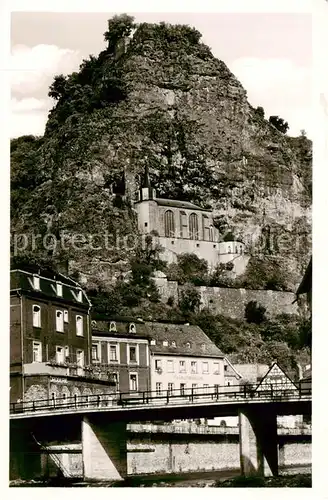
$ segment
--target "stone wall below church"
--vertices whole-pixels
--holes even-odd
[[[237,319],[244,319],[245,307],[248,302],[255,301],[265,307],[267,316],[272,317],[282,314],[300,314],[298,305],[295,301],[295,294],[291,292],[276,291],[268,290],[256,290],[213,287],[197,287],[201,296],[201,309],[207,309],[215,314],[221,314],[225,316]],[[168,298],[173,297],[175,304],[178,303],[183,287],[174,281],[169,281],[163,278],[155,278],[155,282],[158,288],[162,301],[167,302]]]

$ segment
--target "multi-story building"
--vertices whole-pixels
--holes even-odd
[[[137,392],[144,392],[150,390],[149,342],[147,333],[143,322],[134,318],[109,318],[99,315],[94,315],[92,322],[92,363],[98,366],[109,373],[111,380],[115,381],[117,389],[120,393]]]
[[[196,394],[200,392],[205,393],[210,389],[218,388],[224,386],[224,355],[198,326],[186,324],[175,324],[159,322],[146,323],[150,341],[151,389],[159,395],[173,392],[181,394],[186,394],[192,391]]]
[[[134,204],[138,217],[138,229],[142,234],[157,233],[159,245],[163,248],[162,258],[170,263],[177,261],[177,255],[184,253],[193,253],[207,261],[211,270],[218,264],[233,261],[239,273],[243,272],[249,258],[244,258],[245,244],[239,241],[219,241],[219,231],[214,225],[212,210],[208,210],[189,202],[178,200],[165,199],[157,197],[155,189],[151,186],[147,168],[138,195],[138,201]]]
[[[53,398],[96,394],[113,392],[113,385],[105,376],[103,381],[89,368],[91,363],[91,352],[90,303],[87,296],[80,286],[73,280],[51,270],[39,270],[31,267],[23,269],[16,269],[11,272],[10,309],[10,398],[11,402]]]

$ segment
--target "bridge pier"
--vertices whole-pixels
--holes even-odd
[[[95,415],[90,415],[83,417],[82,424],[82,455],[84,479],[98,481],[109,481],[113,480],[118,481],[123,480],[127,475],[127,448],[126,423],[115,423],[106,421],[106,418],[100,418]]]
[[[10,480],[22,479],[24,480],[39,479],[42,475],[41,451],[33,439],[29,431],[22,426],[10,425],[10,459],[9,472]]]
[[[278,451],[277,428],[276,414],[268,409],[246,409],[239,410],[239,429],[241,473],[245,476],[274,476],[278,475]]]

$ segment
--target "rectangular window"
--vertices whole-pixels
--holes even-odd
[[[77,315],[76,318],[76,335],[79,336],[83,336],[83,317],[79,315]]]
[[[115,345],[110,345],[110,361],[116,361],[118,360],[117,355],[117,346]]]
[[[132,346],[129,346],[129,361],[135,363],[137,362],[137,360],[136,347]]]
[[[32,309],[33,311],[33,327],[41,328],[41,310],[40,306],[36,305],[33,305]]]
[[[70,353],[69,350],[69,346],[65,346],[65,360],[68,361]]]
[[[186,384],[184,383],[180,383],[180,395],[184,396],[183,395],[185,394]]]
[[[56,290],[57,296],[58,296],[62,297],[63,293],[63,288],[61,283],[56,283]]]
[[[129,377],[129,383],[130,391],[137,391],[137,374],[130,374]]]
[[[76,358],[77,364],[79,367],[83,367],[84,365],[84,351],[82,350],[77,350],[76,353]]]
[[[155,362],[155,370],[157,370],[157,371],[162,369],[162,360],[158,359],[156,359]]]
[[[202,372],[205,374],[209,373],[209,363],[207,362],[203,362],[202,365]]]
[[[33,278],[33,286],[35,290],[40,290],[40,277],[36,275],[34,275]]]
[[[60,332],[64,332],[64,328],[63,313],[62,311],[56,310],[56,331]]]
[[[217,384],[214,385],[214,390],[215,394],[218,394],[219,392],[219,385]]]
[[[172,394],[174,390],[174,383],[168,383],[168,390],[169,394]]]
[[[216,361],[213,365],[214,369],[214,374],[219,374],[220,372],[220,364],[217,362]]]
[[[99,348],[98,344],[92,344],[92,361],[99,361],[99,357],[98,346]]]
[[[33,340],[33,362],[42,362],[42,344],[39,342],[34,342]]]
[[[193,393],[194,392],[198,391],[197,390],[198,384],[197,383],[193,383],[192,386]]]
[[[77,293],[77,300],[80,302],[82,302],[82,290],[78,290]]]
[[[168,360],[167,363],[167,372],[170,373],[174,373],[174,361],[172,360]]]
[[[197,362],[195,361],[191,361],[191,372],[192,374],[196,374],[197,372]]]
[[[181,373],[185,373],[186,371],[186,365],[185,361],[179,361],[179,372]]]
[[[160,396],[162,393],[162,384],[161,382],[157,382],[156,385],[156,395]]]
[[[206,395],[209,391],[209,385],[207,384],[203,384],[203,391]]]
[[[64,362],[64,357],[65,355],[64,348],[60,346],[57,346],[56,349],[56,362],[60,364],[63,364]]]
[[[69,322],[68,315],[68,310],[64,310],[64,322],[67,323]]]

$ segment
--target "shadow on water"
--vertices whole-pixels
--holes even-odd
[[[294,467],[289,469],[281,470],[281,474],[276,478],[263,478],[255,477],[245,478],[240,476],[240,469],[215,471],[201,471],[188,473],[170,474],[154,474],[141,476],[131,476],[122,481],[93,481],[87,482],[77,478],[72,478],[56,477],[45,480],[19,481],[12,481],[9,487],[106,487],[117,487],[121,488],[130,487],[230,487],[285,487],[311,487],[311,476],[309,468]]]

